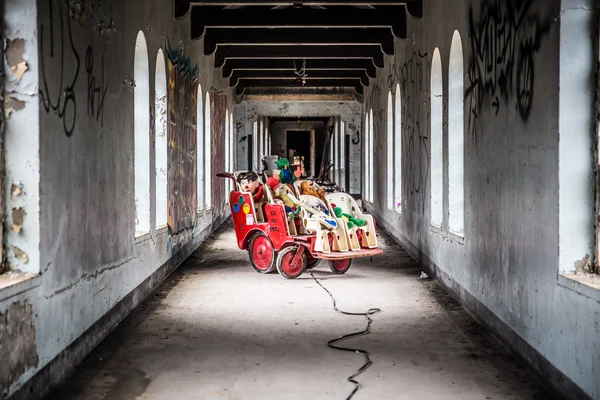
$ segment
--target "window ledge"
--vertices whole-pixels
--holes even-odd
[[[464,235],[458,234],[451,231],[449,231],[448,234],[448,238],[452,241],[456,242],[460,244],[464,244],[465,243],[465,239]]]
[[[558,285],[594,300],[600,303],[600,275],[590,274],[558,274]]]
[[[139,244],[146,241],[151,239],[151,234],[152,233],[148,232],[146,233],[145,233],[135,237],[135,244]]]
[[[0,301],[2,301],[37,287],[41,285],[41,275],[39,274],[8,272],[0,275]]]
[[[157,236],[165,234],[168,230],[168,226],[166,225],[158,228],[157,227],[156,234]]]
[[[431,223],[430,226],[430,232],[436,234],[437,234],[443,237],[444,235],[444,233],[441,227]]]

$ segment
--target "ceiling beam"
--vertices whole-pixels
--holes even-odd
[[[206,6],[202,7],[191,7],[191,35],[193,40],[203,36],[206,28],[344,28],[391,28],[393,33],[397,37],[405,39],[407,35],[406,10],[404,6],[385,6],[364,9],[348,6],[338,6],[325,9],[302,8],[298,9],[294,8],[277,9],[261,6],[231,9],[213,6]]]
[[[218,45],[294,45],[301,44],[306,45],[310,44],[321,45],[380,45],[383,52],[389,55],[394,55],[394,38],[390,28],[366,28],[350,30],[342,28],[324,29],[305,28],[297,29],[268,29],[246,28],[236,29],[208,28],[204,36],[204,54],[209,55],[215,52]]]
[[[384,57],[380,47],[376,45],[350,45],[338,46],[316,45],[299,45],[293,46],[271,45],[241,46],[231,45],[219,45],[215,54],[215,68],[223,67],[227,59],[251,59],[255,58],[280,59],[371,59],[373,64],[379,68],[383,68],[384,64]]]
[[[250,70],[280,70],[295,71],[294,61],[290,59],[227,59],[223,69],[223,77],[226,78],[231,76],[235,71]],[[376,78],[376,68],[370,59],[311,59],[306,62],[306,71],[317,70],[364,70],[369,78]],[[297,67],[302,68],[302,61],[296,60]]]
[[[364,90],[358,79],[317,79],[307,80],[305,84],[303,84],[294,79],[285,80],[281,79],[242,79],[236,87],[236,94],[242,94],[245,88],[342,88],[344,87],[353,88],[357,93],[362,94]]]
[[[242,80],[250,78],[281,79],[298,79],[292,70],[241,70],[239,71],[234,71],[230,79],[230,86],[235,86]],[[306,80],[314,79],[333,78],[339,79],[344,78],[359,79],[364,87],[369,85],[369,79],[364,70],[314,70],[312,71],[307,71],[307,75]]]

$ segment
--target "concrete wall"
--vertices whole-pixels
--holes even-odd
[[[161,48],[165,58],[185,66],[198,80],[203,105],[208,91],[224,91],[225,96],[215,97],[215,116],[224,118],[226,108],[233,110],[232,96],[219,71],[214,70],[212,57],[203,57],[203,40],[191,42],[189,17],[175,22],[171,1],[158,0],[52,1],[10,0],[4,2],[7,39],[25,39],[7,43],[12,56],[5,58],[6,71],[24,61],[27,68],[21,79],[14,73],[6,81],[13,105],[6,132],[7,180],[4,186],[4,199],[14,211],[8,218],[8,243],[10,250],[7,255],[12,269],[41,275],[15,285],[6,285],[8,274],[0,278],[0,301],[0,332],[12,332],[0,335],[0,398],[14,392],[37,373],[37,377],[28,383],[35,394],[20,393],[21,397],[35,398],[62,376],[90,350],[223,220],[227,213],[222,185],[212,178],[212,207],[197,214],[195,162],[185,166],[185,172],[169,173],[169,227],[156,229],[155,218],[154,84],[157,53]],[[150,233],[135,238],[134,163],[134,90],[139,85],[149,85],[149,124]],[[137,34],[141,29],[147,43],[149,70],[147,81],[134,81],[134,54]],[[212,175],[224,167],[224,138],[214,121],[211,129]],[[181,135],[191,132],[196,110],[181,109],[172,134]],[[177,150],[193,157],[195,142],[169,152],[171,159]],[[183,92],[184,103],[193,103],[190,85]],[[204,126],[202,113],[196,125],[200,130]],[[175,82],[176,88],[182,88],[189,83]],[[190,214],[182,217],[182,206]]]
[[[546,1],[507,2],[498,0],[466,1],[425,0],[423,20],[409,19],[409,40],[396,40],[396,55],[388,58],[365,94],[365,110],[372,108],[375,116],[375,156],[376,162],[374,203],[367,205],[381,223],[441,280],[464,304],[569,398],[600,398],[600,291],[565,280],[558,272],[572,270],[575,261],[592,254],[593,232],[593,155],[595,74],[597,59],[597,12],[588,1]],[[464,238],[449,232],[449,180],[449,117],[449,65],[451,42],[455,30],[459,30],[464,54],[464,158]],[[388,93],[399,84],[402,92],[403,205],[401,214],[386,208],[386,137]],[[443,220],[441,230],[431,227],[431,120],[440,112],[443,123]],[[443,82],[443,105],[440,110],[431,108],[430,90],[432,57],[437,47],[441,54]]]
[[[354,101],[335,102],[331,101],[320,102],[300,101],[295,102],[279,101],[245,101],[236,105],[235,111],[238,146],[238,165],[248,165],[246,136],[252,132],[252,123],[261,116],[276,117],[327,117],[338,116],[346,125],[345,134],[351,136],[349,160],[350,167],[349,174],[350,181],[348,190],[350,194],[359,194],[361,190],[361,154],[362,130],[361,121],[362,105]]]

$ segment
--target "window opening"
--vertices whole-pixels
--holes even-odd
[[[134,185],[135,207],[135,237],[148,233],[150,228],[150,168],[149,164],[150,152],[150,104],[149,81],[149,61],[146,40],[143,32],[139,31],[136,41],[134,59],[134,80],[136,84],[134,88]]]

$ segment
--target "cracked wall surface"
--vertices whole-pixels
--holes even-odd
[[[375,163],[375,203],[369,209],[386,228],[409,249],[415,258],[435,266],[450,278],[448,285],[457,287],[477,299],[481,310],[487,309],[543,357],[593,398],[600,398],[600,297],[564,286],[558,275],[563,268],[571,268],[587,254],[591,254],[593,235],[592,148],[596,122],[594,117],[595,65],[597,61],[597,7],[587,0],[507,2],[496,0],[454,2],[427,0],[424,4],[424,19],[409,21],[409,40],[397,40],[395,56],[386,56],[386,64],[365,92],[365,109],[374,109],[374,158],[386,160],[387,94],[401,89],[402,145],[402,214],[387,210],[386,203],[388,166],[385,162]],[[464,239],[449,233],[448,169],[450,133],[448,107],[451,41],[455,30],[459,30],[464,54]],[[443,210],[442,229],[431,228],[432,113],[437,113],[442,122]],[[441,55],[444,96],[440,110],[431,108],[431,63],[436,47]],[[522,346],[517,349],[525,359],[529,357]]]
[[[0,329],[4,329],[0,357],[4,362],[7,340],[15,342],[1,321],[26,321],[16,327],[23,333],[22,352],[26,360],[15,360],[8,373],[5,364],[0,368],[0,392],[15,393],[37,373],[44,372],[35,385],[43,391],[58,375],[43,370],[50,362],[61,361],[60,370],[71,368],[83,351],[93,348],[102,335],[80,336],[93,327],[98,332],[107,332],[141,300],[138,293],[147,293],[187,254],[198,244],[228,211],[223,201],[202,212],[175,242],[166,228],[155,229],[156,203],[154,189],[155,175],[153,123],[148,132],[150,139],[150,233],[136,240],[134,229],[134,92],[136,84],[133,80],[134,49],[138,32],[143,31],[147,43],[149,81],[136,83],[150,86],[149,115],[156,115],[154,94],[156,60],[159,49],[166,55],[168,43],[176,50],[181,62],[188,62],[197,73],[202,99],[211,91],[225,93],[225,106],[233,110],[231,92],[220,71],[214,71],[214,58],[203,56],[203,41],[191,41],[189,17],[174,21],[171,1],[71,0],[67,1],[5,0],[4,50],[6,128],[5,140],[6,172],[3,197],[6,207],[6,247],[11,277],[21,274],[18,285],[0,289]],[[224,139],[214,131],[211,138],[214,168],[219,168]],[[26,312],[15,311],[14,304],[26,304]],[[204,115],[202,111],[199,125],[203,135]],[[215,189],[215,198],[223,197]],[[106,320],[108,326],[97,327]]]
[[[2,358],[0,365],[0,398],[6,395],[10,386],[14,382],[24,373],[29,369],[37,367],[39,361],[36,346],[36,331],[33,322],[33,317],[32,305],[27,303],[16,302],[11,304],[6,313],[0,313],[0,354]]]

